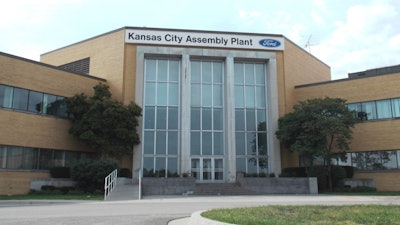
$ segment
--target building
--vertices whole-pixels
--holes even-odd
[[[377,189],[383,191],[400,191],[400,148],[399,144],[400,120],[400,94],[397,87],[400,83],[400,65],[373,69],[355,73],[350,73],[348,79],[344,79],[296,86],[294,93],[295,101],[326,96],[343,98],[347,100],[349,108],[356,111],[356,116],[360,118],[361,122],[356,124],[353,131],[353,136],[346,162],[338,162],[338,164],[355,166],[357,170],[355,174],[355,178],[365,178],[374,179]]]
[[[68,134],[70,123],[65,114],[65,106],[61,104],[63,97],[71,96],[77,93],[83,92],[89,95],[93,92],[88,88],[106,80],[83,74],[68,72],[50,65],[29,60],[3,53],[0,53],[0,134],[0,194],[20,194],[29,192],[31,178],[49,178],[48,169],[53,166],[68,166],[71,161],[90,151]]]
[[[289,112],[294,104],[300,100],[320,96],[343,97],[353,103],[361,103],[365,101],[396,98],[396,92],[382,96],[367,92],[356,97],[357,91],[342,91],[348,87],[357,88],[354,82],[364,82],[366,86],[376,84],[366,81],[374,77],[330,81],[330,67],[281,35],[125,27],[43,54],[39,63],[2,53],[0,57],[0,65],[5,68],[0,71],[0,120],[2,125],[0,139],[0,195],[28,192],[30,179],[49,177],[47,170],[52,165],[68,165],[69,160],[91,151],[80,144],[68,134],[69,121],[63,112],[62,98],[83,92],[91,95],[93,86],[101,82],[108,84],[114,98],[125,103],[135,102],[143,108],[143,117],[139,128],[142,143],[133,149],[133,157],[121,158],[121,166],[131,168],[134,177],[175,177],[190,173],[200,182],[235,183],[237,173],[258,174],[280,174],[283,167],[299,166],[298,157],[283,150],[275,136],[278,118]],[[366,122],[355,128],[354,153],[381,150],[390,151],[398,149],[393,133],[390,146],[382,140],[382,146],[372,145],[373,149],[360,147],[357,143],[363,143],[361,132],[371,135],[374,131],[364,130],[370,126],[374,129],[378,127],[390,132],[385,123],[395,124],[397,120],[388,119],[384,121]],[[387,179],[400,176],[398,171],[392,169],[385,180],[376,180],[380,190],[400,189],[400,184],[387,183]],[[381,178],[380,173],[357,173],[357,177]],[[386,75],[378,77],[391,77],[395,75]]]

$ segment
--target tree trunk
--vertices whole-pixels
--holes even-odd
[[[334,137],[332,134],[331,139],[329,144],[328,151],[326,157],[327,164],[328,170],[328,183],[329,191],[332,192],[333,192],[333,188],[332,175],[331,156],[331,152],[334,139]]]

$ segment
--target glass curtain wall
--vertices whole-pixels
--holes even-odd
[[[143,147],[143,177],[171,177],[178,176],[179,128],[179,106],[180,74],[181,63],[179,59],[161,59],[145,58],[145,84],[144,107],[144,122]]]
[[[191,94],[190,131],[191,129],[190,142],[191,170],[193,176],[199,181],[214,181],[223,180],[224,134],[224,109],[223,98],[224,76],[223,61],[191,60]]]
[[[267,114],[267,108],[265,96],[266,96],[266,71],[265,64],[261,63],[239,62],[235,62],[234,69],[235,107],[236,165],[237,172],[241,172],[250,175],[255,175],[266,174],[268,171],[267,134],[267,126],[266,122]]]

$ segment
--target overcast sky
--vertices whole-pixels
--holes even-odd
[[[361,71],[373,68],[382,67],[400,64],[400,0],[233,0],[116,0],[112,1],[92,0],[11,0],[3,2],[0,8],[0,51],[35,60],[39,60],[40,54],[98,35],[126,26],[164,28],[211,30],[216,31],[246,32],[272,34],[282,34],[330,66],[332,73],[332,79],[347,78],[348,73]]]

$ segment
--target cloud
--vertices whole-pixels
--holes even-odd
[[[324,11],[328,10],[327,9],[327,6],[324,0],[313,0],[313,5],[317,6],[319,10]]]
[[[314,23],[318,24],[319,25],[323,25],[325,23],[324,19],[313,10],[311,13],[312,18],[313,18]]]
[[[335,23],[335,28],[330,37],[321,41],[319,45],[313,47],[313,54],[331,66],[333,78],[335,79],[347,77],[347,73],[361,71],[373,68],[400,64],[398,55],[400,40],[399,30],[400,24],[400,16],[395,4],[376,2],[369,4],[351,6],[347,11],[347,15],[345,21],[339,21]]]

